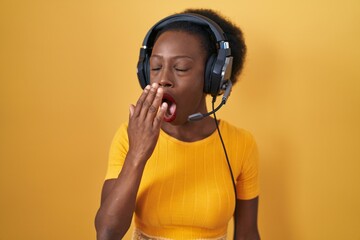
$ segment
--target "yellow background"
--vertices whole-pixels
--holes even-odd
[[[277,240],[360,239],[360,14],[360,0],[331,1],[323,0],[288,1],[284,0],[234,1],[167,0],[139,1],[80,1],[0,0],[0,224],[0,239],[49,239],[53,240],[76,239],[96,239],[93,220],[99,204],[101,187],[105,172],[110,141],[119,124],[128,118],[128,105],[135,102],[140,92],[135,71],[139,48],[147,29],[160,18],[188,7],[206,7],[219,10],[240,25],[244,31],[249,51],[246,66],[240,83],[236,85],[227,104],[219,113],[220,117],[249,130],[257,137],[261,155],[261,198],[259,212],[259,225],[263,239]]]

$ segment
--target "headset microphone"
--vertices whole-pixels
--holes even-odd
[[[203,114],[199,112],[191,115],[188,117],[188,121],[197,121],[202,119],[212,114],[213,114],[219,110],[226,102],[230,94],[232,87],[232,83],[229,79],[226,86],[226,89],[223,95],[222,100],[218,107],[211,111],[207,113]],[[213,104],[216,100],[216,96],[214,96],[212,102],[213,100]]]

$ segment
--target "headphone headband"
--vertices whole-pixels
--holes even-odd
[[[149,38],[152,37],[156,37],[151,35],[155,32],[156,33],[166,26],[167,25],[174,22],[179,22],[181,21],[186,22],[186,21],[201,25],[208,27],[209,27],[215,38],[218,43],[222,42],[227,40],[226,36],[220,26],[212,20],[204,16],[197,14],[192,13],[189,13],[185,14],[175,14],[167,17],[161,20],[154,25],[148,32],[144,39],[143,43],[143,47],[144,47],[148,48],[147,44],[149,43]]]

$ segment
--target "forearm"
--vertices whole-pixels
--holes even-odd
[[[95,224],[97,232],[97,239],[102,240],[121,239],[130,227],[132,218],[135,208],[136,199],[145,164],[136,164],[131,157],[127,158],[120,174],[113,187],[107,197],[103,200],[95,220]]]
[[[256,229],[256,231],[246,234],[237,234],[236,238],[234,239],[239,240],[260,240],[260,236],[258,231]]]
[[[258,197],[256,197],[256,198],[248,200],[241,200],[237,199],[236,206],[235,214],[236,218],[236,240],[260,240],[260,236],[257,224],[258,201]]]

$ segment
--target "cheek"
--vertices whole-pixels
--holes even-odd
[[[158,76],[156,75],[159,75],[155,73],[157,72],[151,71],[149,69],[148,77],[149,75],[149,81],[151,85],[153,82],[158,82]]]
[[[197,85],[197,87],[200,92],[203,93],[205,82],[204,71],[201,71],[198,76],[197,81],[196,79]]]
[[[192,81],[195,89],[196,87],[197,91],[200,88],[202,93],[204,86],[205,74],[204,72],[205,70],[203,66],[201,66],[196,69],[192,75]]]
[[[194,102],[192,103],[197,104],[204,96],[204,78],[202,77],[200,78],[196,78],[198,79],[194,80],[190,87],[186,88],[188,89],[188,91],[186,95],[187,101]]]
[[[183,90],[184,89],[186,89],[186,95],[192,99],[202,95],[203,94],[204,86],[204,79],[203,77],[200,77],[196,78],[192,78],[187,81],[186,85],[186,87],[184,82]]]

